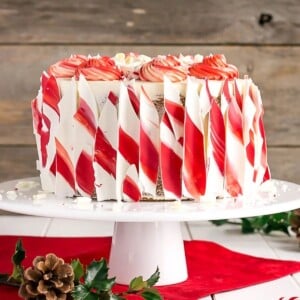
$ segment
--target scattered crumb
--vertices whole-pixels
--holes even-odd
[[[36,201],[43,199],[45,199],[46,198],[48,194],[44,193],[37,193],[39,194],[34,194],[33,196],[33,200],[35,201],[38,200]]]
[[[81,208],[82,209],[89,209],[93,207],[92,199],[89,197],[88,197],[81,196],[76,198],[77,207]]]
[[[13,190],[9,191],[8,192],[7,190],[6,195],[9,200],[16,200],[18,196],[17,192]]]

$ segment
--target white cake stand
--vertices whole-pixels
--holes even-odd
[[[188,276],[183,241],[179,222],[186,221],[194,221],[249,217],[292,210],[300,207],[300,185],[284,181],[274,180],[266,187],[251,197],[244,198],[240,197],[236,199],[230,198],[213,201],[153,202],[119,203],[111,201],[103,202],[95,202],[86,197],[70,198],[61,198],[42,192],[38,178],[27,178],[20,180],[9,181],[0,184],[0,208],[11,212],[48,217],[57,217],[75,219],[114,221],[115,225],[109,262],[110,270],[110,276],[116,276],[118,283],[127,284],[134,277],[141,275],[146,278],[152,274],[158,265],[160,272],[160,278],[159,285],[165,285],[174,284],[186,280]]]

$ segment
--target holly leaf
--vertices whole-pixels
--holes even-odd
[[[14,265],[21,265],[21,264],[25,257],[25,251],[22,244],[22,241],[19,239],[16,244],[15,249],[15,251],[12,257],[12,261]]]
[[[147,283],[144,281],[142,276],[138,276],[138,277],[133,278],[130,283],[129,286],[129,291],[140,291],[144,288],[147,287]]]
[[[79,283],[80,279],[83,277],[84,273],[84,269],[82,264],[79,259],[76,259],[71,261],[71,265],[73,269],[74,273],[74,281],[75,283]]]
[[[157,267],[156,271],[146,280],[147,283],[147,287],[151,287],[155,285],[159,280],[160,276],[159,268]]]
[[[160,300],[164,299],[162,297],[156,289],[152,288],[148,288],[144,290],[140,295],[141,295],[143,299],[148,300]]]
[[[266,225],[263,229],[263,231],[267,234],[273,231],[279,231],[283,232],[288,235],[289,235],[289,233],[288,228],[290,224],[289,220],[290,218],[290,214],[285,212],[286,213],[281,213],[270,215],[270,217],[267,224]]]
[[[108,278],[108,269],[106,260],[102,258],[100,261],[93,261],[87,268],[87,272],[85,278],[85,284],[87,287],[96,289],[98,292],[105,291],[109,291],[115,283],[115,278]]]
[[[243,218],[241,219],[242,221],[242,229],[241,227],[242,233],[253,233],[255,230],[253,226],[251,221],[247,218]]]
[[[97,300],[99,299],[97,294],[91,292],[89,288],[86,286],[82,284],[75,286],[73,292],[72,291],[72,296],[74,300]]]
[[[11,282],[17,283],[21,283],[23,279],[23,268],[21,264],[25,257],[25,251],[23,248],[22,241],[19,239],[16,244],[15,249],[15,251],[11,259],[11,260],[13,264],[13,270],[11,275],[9,276],[8,281]]]

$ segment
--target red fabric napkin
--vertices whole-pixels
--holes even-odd
[[[185,282],[174,285],[157,287],[166,300],[191,300],[200,298],[208,295],[240,288],[276,279],[286,275],[300,271],[300,262],[260,258],[242,254],[232,251],[212,242],[206,241],[185,241],[185,247],[189,278]],[[79,258],[84,264],[88,264],[94,259],[99,260],[102,256],[108,259],[111,242],[111,238],[107,237],[91,238],[65,238],[21,237],[27,256],[23,263],[25,267],[31,266],[33,258],[38,255],[43,255],[52,252],[69,262],[73,259]],[[0,273],[10,273],[12,267],[10,261],[18,237],[14,236],[0,236]],[[7,300],[18,300],[17,289],[12,287],[0,286],[0,299]],[[124,287],[118,285],[117,290],[123,290]]]

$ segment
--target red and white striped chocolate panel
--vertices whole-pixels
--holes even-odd
[[[41,109],[42,117],[41,141],[42,161],[39,162],[42,163],[41,170],[41,175],[42,187],[46,186],[46,190],[51,191],[55,191],[55,178],[57,171],[56,146],[55,137],[57,130],[59,122],[60,114],[58,104],[60,100],[60,94],[58,86],[55,77],[51,76],[44,72],[42,75],[41,85],[42,87],[42,111]]]
[[[73,196],[75,193],[75,179],[74,156],[74,146],[77,144],[76,133],[74,126],[74,121],[73,116],[76,112],[77,108],[77,86],[74,78],[60,83],[61,97],[59,104],[58,103],[60,114],[58,127],[55,134],[57,159],[56,162],[57,169],[55,187],[55,194],[63,196]]]
[[[199,199],[201,195],[205,195],[206,185],[206,170],[205,159],[204,138],[205,140],[204,131],[204,125],[201,117],[199,97],[198,91],[200,82],[200,80],[190,77],[187,80],[186,107],[185,114],[183,156],[183,168],[182,172],[183,184],[183,196],[192,197],[195,199]]]
[[[254,170],[255,168],[254,175],[254,181],[258,184],[260,184],[266,180],[270,179],[270,172],[267,160],[267,148],[265,132],[263,122],[263,109],[261,97],[260,92],[257,86],[253,83],[252,83],[249,90],[249,95],[256,107],[256,111],[254,119],[254,126],[253,124],[255,135],[255,149]]]
[[[42,117],[42,89],[40,89],[36,98],[31,101],[32,116],[33,124],[33,132],[35,137],[37,148],[38,155],[38,159],[36,162],[36,166],[40,173],[41,181],[43,189],[46,190],[54,191],[54,176],[52,173],[51,175],[49,180],[43,180],[43,172],[42,174],[47,157],[46,147],[46,143],[48,143],[49,135],[49,131],[46,132],[42,130],[42,126],[43,122]]]
[[[228,105],[225,122],[226,141],[225,170],[225,187],[227,191],[230,195],[235,196],[243,194],[243,189],[245,166],[245,162],[246,154],[243,139],[243,126],[242,103],[242,96],[234,79],[234,92]]]
[[[142,188],[142,192],[150,194],[154,196],[156,195],[156,187],[158,174],[159,162],[159,147],[160,143],[159,128],[159,118],[158,113],[152,99],[150,99],[148,94],[143,86],[141,86],[140,95],[140,131],[139,154],[139,178]]]
[[[200,101],[202,116],[203,120],[207,120],[208,124],[208,130],[206,140],[206,160],[207,172],[206,195],[210,197],[223,196],[224,194],[224,171],[225,167],[224,163],[225,155],[225,128],[224,119],[221,108],[217,102],[222,92],[223,82],[221,81],[211,81],[205,80],[205,85],[203,88],[203,92],[200,93]]]
[[[120,201],[123,199],[137,201],[141,198],[141,193],[138,180],[134,174],[138,174],[139,162],[139,137],[140,125],[139,116],[140,104],[134,88],[134,81],[122,82],[120,87],[119,106],[119,113],[118,120],[119,128],[118,141],[117,162],[116,185],[117,200]],[[131,169],[136,169],[136,172]]]
[[[243,119],[243,137],[244,145],[246,153],[245,163],[244,184],[244,188],[243,192],[245,195],[249,194],[254,191],[257,186],[254,179],[255,175],[255,142],[256,144],[255,137],[256,133],[254,127],[254,121],[257,109],[255,104],[249,94],[249,90],[253,80],[245,78],[241,85],[242,85],[243,99],[243,105],[242,109]],[[236,81],[239,82],[239,80]]]
[[[182,196],[182,184],[181,180],[183,148],[184,120],[184,107],[180,100],[180,92],[178,87],[165,77],[164,82],[164,104],[165,110],[160,125],[160,138],[161,142],[160,149],[161,175],[165,199],[180,199]]]
[[[95,184],[97,200],[100,201],[111,199],[116,199],[116,167],[117,153],[118,131],[118,117],[117,110],[118,98],[112,91],[107,95],[107,99],[101,111],[96,132],[94,155],[94,164],[93,162],[95,177]]]
[[[87,81],[83,75],[80,75],[78,85],[79,105],[76,114],[74,115],[76,136],[77,143],[74,149],[74,161],[76,180],[76,188],[81,195],[91,195],[94,191],[94,180],[95,182],[93,165],[94,149],[94,143],[96,134],[98,115],[98,109],[96,101]]]

